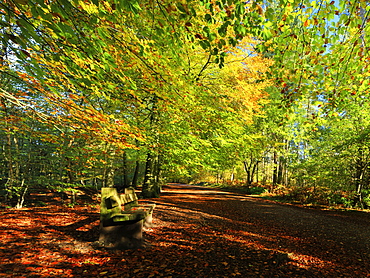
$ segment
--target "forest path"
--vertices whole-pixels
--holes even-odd
[[[0,277],[109,277],[144,278],[163,277],[170,278],[193,277],[197,278],[208,277],[256,277],[260,278],[279,277],[315,278],[328,277],[349,277],[353,278],[370,277],[370,214],[365,212],[310,209],[297,206],[285,205],[240,194],[221,191],[204,187],[175,184],[164,185],[161,198],[149,200],[157,204],[153,215],[153,228],[144,230],[144,237],[148,244],[147,248],[136,250],[108,250],[100,247],[96,243],[99,236],[99,200],[94,198],[92,203],[87,204],[83,201],[71,207],[49,195],[44,196],[44,206],[31,206],[20,209],[0,209]]]
[[[280,263],[295,265],[301,269],[310,270],[303,275],[322,277],[370,277],[370,214],[366,212],[354,211],[323,210],[276,203],[258,198],[236,193],[224,192],[219,190],[202,187],[177,184],[165,185],[161,198],[157,201],[160,206],[176,208],[184,212],[192,219],[197,221],[211,231],[221,232],[223,237],[228,239],[232,243],[239,243],[241,249],[245,247],[272,252],[272,261],[281,267]]]

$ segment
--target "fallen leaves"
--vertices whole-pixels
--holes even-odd
[[[368,255],[361,250],[351,249],[345,239],[337,240],[338,232],[332,234],[331,241],[325,241],[325,233],[319,232],[320,236],[304,237],[311,231],[302,223],[303,230],[296,234],[295,229],[289,223],[276,223],[278,214],[285,213],[288,217],[291,207],[286,209],[270,203],[265,203],[238,195],[209,192],[182,187],[178,190],[173,186],[167,188],[168,192],[156,201],[157,205],[154,212],[153,229],[144,231],[144,236],[151,247],[138,250],[115,251],[96,248],[93,243],[98,239],[99,212],[97,207],[89,207],[77,206],[70,208],[54,205],[42,208],[38,207],[19,210],[6,210],[0,214],[0,239],[3,243],[0,247],[0,277],[27,277],[31,276],[44,277],[143,277],[316,277],[366,277],[369,265]],[[336,222],[331,222],[325,217],[329,231],[336,231]],[[306,216],[311,221],[321,218],[320,214],[316,213],[314,218]],[[262,213],[268,210],[278,213]],[[176,195],[180,189],[185,192]]]

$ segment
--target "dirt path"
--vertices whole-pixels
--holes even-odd
[[[278,204],[243,195],[224,192],[200,187],[173,184],[164,187],[161,198],[154,200],[157,205],[154,212],[154,228],[144,232],[150,247],[140,250],[110,251],[97,248],[94,242],[98,237],[99,211],[97,206],[77,206],[70,208],[56,204],[46,207],[32,207],[19,210],[8,209],[0,211],[0,277],[169,277],[340,277],[370,277],[370,213],[328,211]]]
[[[279,204],[243,195],[206,189],[199,187],[180,185],[171,185],[164,192],[163,197],[159,202],[164,206],[173,206],[187,211],[195,219],[199,216],[199,222],[210,230],[221,232],[221,237],[227,238],[233,244],[239,243],[238,249],[250,248],[254,251],[266,251],[271,253],[267,255],[267,263],[276,268],[271,272],[289,277],[289,272],[302,271],[302,275],[313,277],[370,277],[370,214],[363,212],[346,212],[311,209]],[[236,260],[240,259],[236,253]]]

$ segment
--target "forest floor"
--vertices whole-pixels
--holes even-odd
[[[245,195],[201,187],[175,184],[171,184],[164,187],[161,197],[154,200],[157,205],[154,211],[153,220],[154,228],[145,231],[144,235],[149,247],[137,250],[115,251],[95,247],[99,234],[99,199],[93,199],[91,204],[81,204],[70,207],[61,204],[60,200],[51,198],[52,195],[34,196],[43,206],[31,206],[20,209],[0,209],[0,277],[190,277],[370,277],[370,214],[366,212],[316,209],[282,204]]]

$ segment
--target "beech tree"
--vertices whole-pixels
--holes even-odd
[[[4,123],[2,127],[4,173],[4,185],[15,179],[22,186],[22,175],[12,178],[17,171],[17,158],[22,157],[19,138],[24,135],[15,133],[19,125],[33,136],[28,146],[37,150],[37,144],[48,145],[47,156],[53,161],[49,177],[65,185],[90,183],[111,186],[120,178],[123,185],[142,183],[144,197],[158,196],[163,171],[190,177],[207,169],[217,173],[243,166],[248,185],[257,179],[273,185],[310,183],[308,177],[316,184],[324,184],[324,174],[316,175],[321,150],[339,149],[331,144],[324,144],[323,137],[330,139],[342,122],[346,122],[351,140],[343,144],[356,150],[356,166],[347,164],[348,174],[345,184],[351,183],[360,198],[367,188],[367,122],[363,120],[351,125],[349,120],[359,116],[358,107],[367,107],[368,67],[367,39],[369,7],[365,1],[255,1],[248,3],[240,1],[187,1],[173,2],[165,0],[141,2],[137,1],[79,1],[7,0],[0,3],[1,72],[5,83],[0,93]],[[329,168],[339,156],[334,152],[326,158]],[[260,176],[256,173],[260,163],[264,171]],[[347,158],[347,152],[338,152]]]
[[[203,114],[207,109],[215,111],[219,98],[226,100],[207,88],[202,80],[209,79],[208,69],[213,65],[224,66],[227,51],[245,36],[258,30],[260,7],[256,2],[249,5],[236,1],[230,3],[201,1],[190,1],[178,3],[163,1],[151,1],[144,3],[129,1],[66,1],[62,3],[55,1],[8,1],[2,4],[2,24],[7,29],[2,34],[2,41],[12,40],[9,45],[18,61],[24,63],[21,70],[16,73],[27,87],[25,101],[30,101],[36,94],[40,113],[47,116],[40,119],[61,131],[62,137],[68,134],[73,135],[65,145],[70,148],[80,139],[85,142],[77,148],[81,150],[85,147],[102,150],[102,144],[108,145],[104,152],[106,165],[103,178],[110,186],[115,169],[115,161],[126,150],[140,148],[147,151],[143,195],[149,197],[158,195],[160,162],[164,155],[165,144],[162,140],[166,131],[167,116],[175,120],[188,120],[191,134],[202,137],[216,127],[197,126],[204,131],[198,132],[193,128],[204,120],[209,121],[217,119],[217,115]],[[66,162],[68,181],[74,183],[76,179],[71,172],[71,160],[65,152],[60,152]],[[243,101],[244,95],[240,94],[228,98]],[[234,103],[230,102],[221,104],[231,108]],[[2,96],[5,100],[10,95],[3,92]],[[209,102],[209,96],[215,100],[216,104]],[[247,26],[257,25],[251,30],[247,30]],[[184,110],[189,116],[183,117]],[[207,136],[199,139],[208,140]]]

